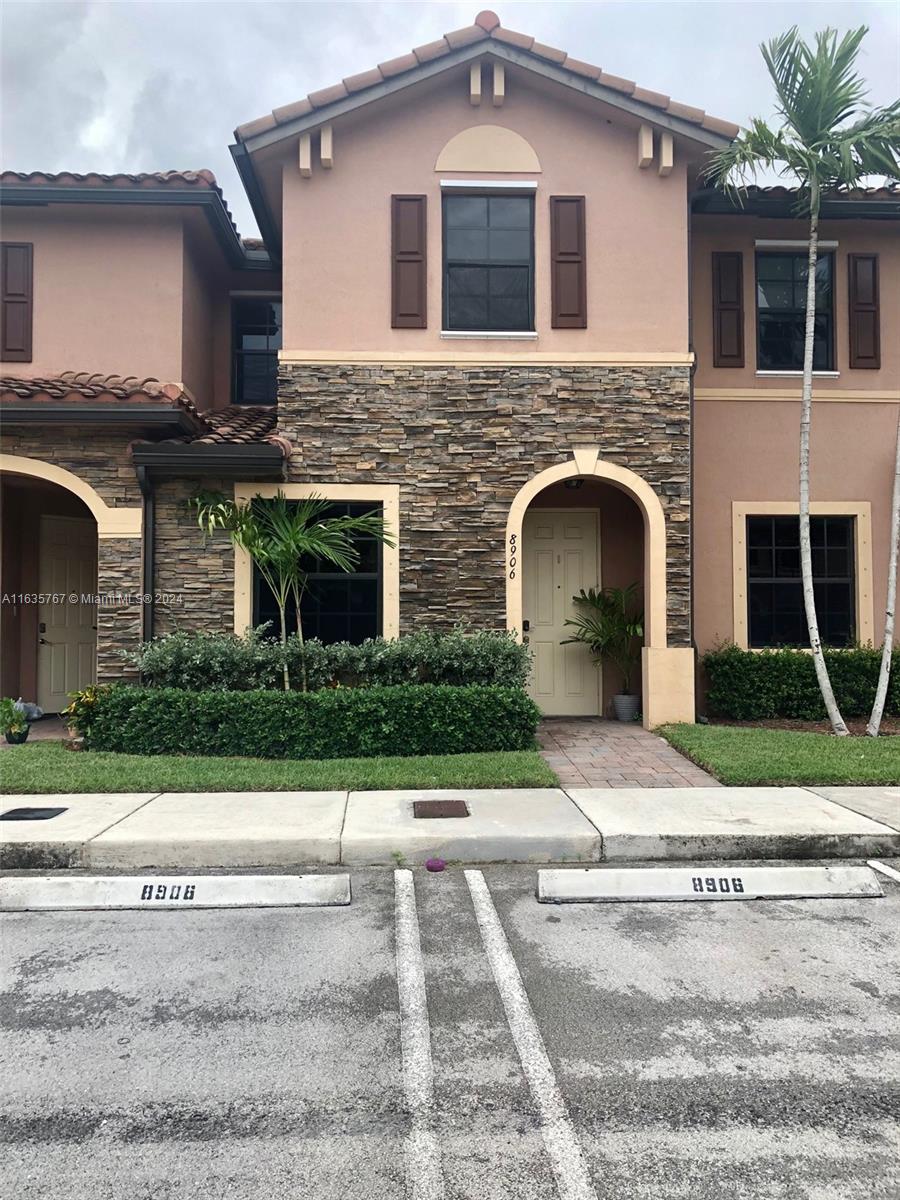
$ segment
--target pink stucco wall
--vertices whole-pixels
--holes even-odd
[[[694,387],[706,389],[786,388],[790,379],[756,375],[755,240],[803,239],[808,234],[805,221],[767,219],[748,216],[696,216],[692,228],[693,343],[698,362]],[[900,328],[900,243],[895,222],[841,220],[823,222],[819,233],[822,241],[836,241],[834,289],[836,365],[840,378],[816,378],[816,388],[824,392],[843,390],[892,389],[900,396],[900,340],[893,333]],[[881,327],[881,370],[849,369],[848,294],[847,255],[853,253],[878,253],[879,259]],[[713,367],[712,256],[713,251],[743,251],[745,367],[741,369]]]
[[[447,351],[449,343],[441,340],[441,176],[434,170],[438,153],[451,137],[474,124],[504,125],[527,138],[541,162],[541,174],[522,172],[520,178],[536,178],[536,341],[499,343],[503,353],[686,352],[688,315],[685,162],[677,147],[674,173],[662,179],[655,168],[638,169],[636,125],[612,110],[584,109],[556,91],[538,92],[522,73],[507,69],[507,101],[495,109],[487,95],[479,108],[470,105],[465,71],[401,100],[379,105],[334,123],[334,169],[322,170],[314,152],[312,178],[300,177],[295,142],[283,167],[285,350],[381,350],[396,353]],[[390,196],[396,192],[428,196],[428,326],[426,330],[390,329]],[[588,329],[550,329],[549,196],[569,194],[586,196]],[[466,342],[458,350],[498,349],[497,342]],[[511,178],[486,173],[476,178]]]
[[[182,225],[176,214],[148,213],[139,210],[81,209],[73,204],[48,208],[4,209],[3,240],[33,242],[34,281],[33,362],[1,364],[7,375],[45,377],[72,370],[180,380],[182,369]]]

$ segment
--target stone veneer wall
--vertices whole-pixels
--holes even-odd
[[[3,452],[46,462],[68,470],[92,486],[107,504],[113,507],[140,507],[142,500],[134,469],[128,453],[128,437],[89,430],[49,426],[44,429],[5,430],[0,445]],[[135,676],[135,672],[124,664],[119,651],[134,649],[141,637],[141,604],[127,602],[126,597],[138,597],[142,591],[141,538],[114,538],[98,540],[98,591],[108,596],[122,595],[123,601],[100,606],[98,613],[97,648],[97,675],[100,682]]]
[[[401,488],[401,632],[422,626],[447,627],[459,619],[498,629],[505,623],[505,527],[510,504],[521,486],[540,471],[569,459],[575,446],[599,445],[601,457],[631,469],[645,479],[659,495],[666,516],[669,644],[690,645],[690,388],[688,367],[486,366],[291,363],[279,366],[278,430],[294,444],[289,470],[293,482],[327,483],[399,483]]]
[[[203,630],[211,632],[234,632],[234,552],[227,534],[218,530],[209,538],[199,528],[189,500],[199,491],[220,491],[227,496],[233,496],[233,482],[205,479],[162,481],[156,487],[155,591],[173,598],[156,603],[155,632],[160,634],[176,630]]]

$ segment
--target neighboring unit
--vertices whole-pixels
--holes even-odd
[[[532,693],[547,714],[606,714],[618,679],[594,669],[583,646],[561,644],[578,589],[639,582],[646,614],[641,694],[644,724],[694,720],[696,654],[725,639],[750,647],[804,642],[796,498],[806,230],[786,189],[754,188],[739,207],[704,185],[705,160],[737,134],[737,127],[515,33],[486,11],[470,26],[239,127],[232,151],[263,239],[241,240],[209,171],[112,176],[5,172],[2,176],[2,691],[57,710],[73,688],[123,675],[120,651],[170,629],[242,630],[276,617],[268,589],[222,534],[203,538],[187,501],[199,491],[326,498],[345,513],[381,510],[399,544],[365,544],[355,573],[314,572],[303,610],[304,632],[331,642],[467,623],[513,630],[535,649]],[[812,542],[821,628],[830,646],[881,640],[900,369],[900,195],[882,188],[824,202],[815,349]]]

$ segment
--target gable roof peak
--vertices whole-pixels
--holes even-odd
[[[261,145],[291,134],[293,130],[274,131],[301,121],[304,127],[327,121],[332,114],[342,112],[449,65],[491,52],[537,70],[552,73],[558,80],[583,90],[588,87],[598,99],[626,107],[649,121],[657,120],[690,137],[701,131],[701,140],[713,145],[736,137],[740,127],[608,72],[595,65],[575,59],[564,51],[538,42],[531,36],[503,28],[497,14],[488,9],[478,13],[472,25],[447,33],[443,37],[316,92],[299,101],[277,108],[270,114],[241,125],[235,131],[236,142],[245,144],[250,152]]]

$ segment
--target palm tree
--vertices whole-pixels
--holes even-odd
[[[345,572],[352,571],[359,561],[359,551],[354,539],[362,535],[373,537],[385,545],[394,545],[383,519],[374,512],[356,516],[327,516],[332,506],[328,500],[315,496],[298,501],[289,501],[279,490],[271,500],[256,494],[249,502],[241,503],[217,493],[201,493],[192,500],[200,527],[209,535],[218,528],[226,531],[234,545],[249,554],[272,593],[279,611],[284,690],[291,687],[287,657],[287,606],[292,599],[295,608],[298,639],[303,647],[301,603],[308,581],[308,573],[303,564],[311,559],[326,562]],[[302,689],[307,691],[306,660],[301,655]]]
[[[867,86],[855,70],[858,51],[867,30],[864,26],[839,37],[831,28],[817,34],[812,47],[800,37],[797,26],[760,47],[776,93],[776,109],[782,123],[775,130],[759,117],[724,150],[715,155],[707,175],[715,185],[736,196],[763,171],[773,171],[798,187],[797,211],[809,219],[809,239],[800,435],[799,506],[802,589],[810,643],[818,682],[832,727],[839,736],[848,732],[837,705],[822,650],[814,598],[810,537],[810,436],[812,409],[812,382],[819,216],[823,195],[858,186],[870,176],[900,177],[900,100],[879,110],[866,105]]]
[[[892,504],[889,562],[884,637],[879,677],[872,709],[866,730],[867,736],[878,737],[886,698],[892,661],[893,640],[897,585],[898,553],[900,549],[900,413],[898,419]]]

